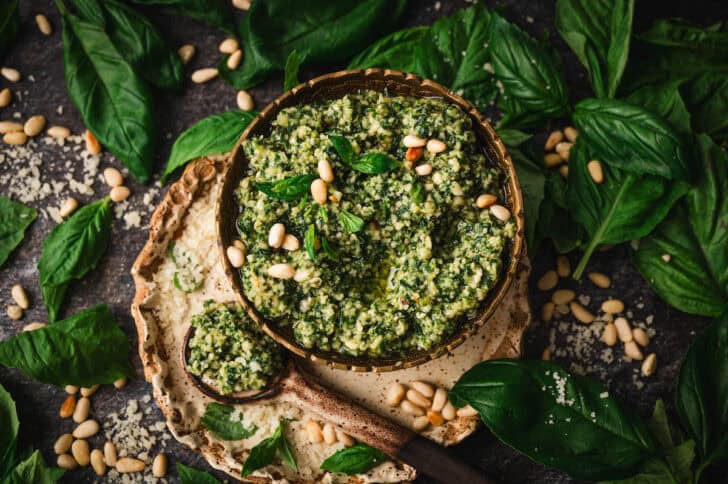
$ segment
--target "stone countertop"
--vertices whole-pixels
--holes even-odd
[[[564,339],[571,329],[558,329],[556,361],[577,370],[597,373],[624,404],[634,406],[647,417],[657,397],[671,402],[674,383],[682,359],[695,334],[707,324],[707,319],[685,315],[660,301],[629,263],[626,248],[622,247],[595,254],[589,268],[611,274],[614,286],[604,291],[587,283],[568,282],[578,293],[598,302],[612,295],[625,301],[636,319],[644,320],[651,316],[656,333],[648,349],[657,353],[658,367],[652,378],[635,380],[635,365],[622,362],[607,364],[600,360],[602,346],[585,350]],[[24,80],[13,85],[0,78],[0,89],[9,85],[15,94],[13,105],[0,111],[0,118],[7,119],[17,112],[24,118],[40,113],[47,116],[49,124],[67,125],[76,134],[84,131],[82,120],[67,95],[64,80],[59,16],[51,0],[21,1],[22,32],[1,64],[20,69]],[[109,305],[129,337],[135,351],[137,338],[129,308],[135,291],[129,269],[147,237],[145,225],[154,206],[166,189],[153,186],[145,187],[126,177],[133,194],[125,211],[139,213],[142,223],[136,228],[134,220],[115,219],[110,249],[97,268],[81,281],[71,284],[63,314],[68,315],[89,306],[104,302]],[[219,57],[217,46],[225,34],[185,18],[153,15],[173,45],[195,43],[198,53],[185,70],[188,79],[182,94],[156,93],[158,126],[157,173],[161,172],[171,145],[179,133],[204,116],[236,108],[235,89],[218,80],[199,86],[188,80],[191,70],[214,64]],[[42,241],[56,223],[42,215],[29,229],[25,240],[0,270],[0,299],[3,309],[0,319],[0,339],[16,334],[26,323],[47,319],[38,287],[36,266]],[[66,396],[64,390],[33,382],[17,371],[0,368],[0,381],[16,400],[21,424],[20,446],[40,448],[48,463],[56,462],[52,447],[57,436],[72,429],[72,422],[58,418],[58,409]],[[533,462],[509,449],[483,428],[456,448],[454,452],[503,483],[547,482],[552,483],[572,482],[568,477]],[[565,60],[572,92],[584,93],[587,83],[584,72],[553,29],[553,1],[514,0],[497,3],[504,6],[508,17],[538,37],[546,32],[555,42]],[[146,400],[152,389],[143,379],[138,354],[131,355],[139,377],[120,391],[107,384],[93,398],[92,413],[103,418],[114,412],[122,412],[130,399],[137,400],[146,413],[143,420],[147,426],[163,419],[155,404]],[[653,11],[660,16],[679,14],[696,18],[715,18],[716,12],[725,15],[725,6],[716,1],[692,2],[668,13],[660,2],[640,2],[636,25],[647,25]],[[437,18],[469,4],[462,1],[411,0],[405,25],[429,24]],[[164,448],[170,459],[170,481],[177,482],[175,461],[210,470],[198,455],[171,439],[162,448],[159,442],[152,452]],[[58,157],[58,146],[41,146],[37,149],[45,161],[42,176],[46,179],[60,180],[75,170],[77,179],[83,169],[50,162]],[[32,303],[21,321],[9,321],[3,308],[11,302],[10,287],[19,282],[28,292]],[[555,324],[536,324],[526,339],[526,357],[539,358]],[[282,91],[282,75],[250,90],[259,109],[275,98]],[[42,36],[32,20],[36,13],[45,13],[55,29],[51,37]],[[89,468],[68,473],[63,482],[94,482],[97,478]],[[536,275],[554,266],[554,254],[544,252],[534,263]],[[69,192],[29,203],[38,208],[57,207]],[[96,175],[95,194],[77,196],[82,204],[99,198],[107,191]],[[533,289],[532,300],[535,316],[548,295]],[[16,168],[0,161],[0,177],[16,178]],[[302,80],[342,66],[302,70]],[[105,152],[99,168],[122,165]],[[17,193],[6,183],[0,183],[0,193],[17,199]]]

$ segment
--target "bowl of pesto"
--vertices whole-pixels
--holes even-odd
[[[247,129],[235,151],[219,197],[217,219],[224,266],[242,304],[273,338],[298,355],[343,368],[382,371],[414,365],[444,354],[473,334],[492,312],[510,283],[523,245],[523,217],[520,194],[512,163],[491,127],[472,106],[442,86],[407,74],[374,70],[336,72],[295,88],[267,107]]]

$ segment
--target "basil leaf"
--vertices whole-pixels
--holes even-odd
[[[430,28],[422,26],[398,31],[379,39],[353,58],[348,65],[348,69],[364,69],[375,67],[416,73],[415,58],[415,49],[423,38],[430,33]]]
[[[128,340],[106,305],[99,305],[79,312],[63,320],[31,332],[23,332],[10,339],[0,342],[0,365],[21,370],[35,380],[60,386],[66,385],[89,386],[96,384],[111,383],[122,377],[134,375],[134,371],[129,362],[128,355],[130,349]]]
[[[241,21],[239,31],[242,45],[244,46],[244,54],[242,64],[239,68],[233,70],[228,67],[224,56],[218,64],[219,77],[229,84],[239,89],[246,89],[262,82],[271,73],[279,68],[274,61],[268,58],[255,47],[258,40],[253,38],[250,26],[250,16],[246,15]]]
[[[702,161],[700,181],[652,233],[641,239],[638,249],[631,255],[635,265],[661,298],[671,305],[685,312],[710,316],[718,316],[728,302],[728,254],[725,247],[728,236],[728,153],[711,141],[707,135],[700,135],[696,140]],[[665,253],[672,258],[668,263],[663,260]]]
[[[197,20],[230,33],[235,33],[234,17],[225,0],[130,0],[134,3],[144,5],[155,5],[163,7],[167,13],[185,16]]]
[[[54,484],[66,471],[56,468],[48,468],[45,463],[39,450],[35,450],[31,455],[24,460],[18,463],[11,473],[3,482],[10,484]]]
[[[0,6],[0,57],[1,59],[8,49],[10,45],[16,38],[19,28],[20,23],[19,10],[19,0],[11,0],[3,2]]]
[[[0,421],[4,432],[0,432],[0,477],[5,476],[15,464],[17,449],[17,440],[19,425],[15,402],[11,396],[1,384],[0,387]]]
[[[567,253],[577,248],[581,247],[587,236],[582,226],[573,218],[567,196],[567,184],[563,177],[557,172],[550,171],[545,177],[544,198],[539,211],[534,245],[538,248],[539,241],[545,238],[549,238],[558,252],[562,254]]]
[[[694,447],[696,446],[692,440],[688,440],[678,445],[674,443],[670,426],[663,401],[659,398],[655,404],[652,416],[648,424],[650,430],[663,450],[665,459],[667,462],[673,482],[693,482],[691,466],[695,456]]]
[[[726,409],[728,402],[728,308],[700,335],[696,338],[689,350],[681,368],[677,386],[676,403],[677,412],[684,427],[696,443],[701,459],[700,471],[712,463],[722,460],[728,459],[728,413]]]
[[[666,449],[674,446],[674,442],[672,436],[665,408],[664,403],[660,398],[655,403],[652,416],[648,424],[650,430],[657,441],[662,448]]]
[[[168,161],[161,182],[165,183],[169,176],[176,170],[182,167],[191,160],[199,157],[228,152],[232,150],[251,121],[257,116],[257,112],[231,111],[205,117],[190,127],[179,136],[172,147]]]
[[[95,24],[83,21],[71,14],[59,3],[62,15],[63,31],[64,66],[68,93],[81,115],[86,126],[110,152],[122,160],[136,178],[144,184],[149,180],[153,164],[155,132],[152,97],[147,85],[136,73],[102,28]]]
[[[196,469],[185,465],[179,462],[176,465],[178,474],[180,478],[181,484],[220,484],[220,481],[207,472]]]
[[[299,78],[299,72],[302,59],[295,49],[288,55],[285,66],[284,75],[284,86],[283,90],[287,91],[298,85],[300,83]]]
[[[25,231],[30,224],[37,218],[37,211],[33,208],[14,201],[4,196],[0,195],[0,267],[4,264],[12,252],[23,240]]]
[[[299,175],[273,182],[255,183],[254,187],[272,198],[283,200],[295,200],[300,198],[309,192],[311,184],[318,176],[310,173],[306,175]]]
[[[358,443],[353,446],[339,450],[327,458],[321,465],[321,469],[333,472],[338,472],[350,475],[365,473],[387,459],[386,454],[379,450],[362,443]]]
[[[533,138],[533,135],[516,129],[499,129],[497,133],[500,137],[505,145],[510,148],[514,148],[519,146],[525,143]]]
[[[526,226],[526,232],[527,246],[531,254],[535,254],[539,242],[537,239],[537,225],[539,220],[540,208],[544,199],[545,191],[546,172],[544,170],[542,162],[539,162],[522,150],[517,148],[509,148],[509,153],[513,160],[524,200],[524,207]]]
[[[498,126],[526,126],[536,124],[550,118],[555,118],[567,115],[569,111],[569,104],[564,77],[556,57],[549,48],[497,14],[493,13],[490,18],[488,43],[494,71],[497,78],[503,86],[503,94],[500,99],[498,105],[505,115]]]
[[[335,261],[339,261],[339,253],[333,245],[329,243],[327,239],[321,236],[321,243],[322,249],[325,255],[330,259]]]
[[[597,97],[604,98],[613,98],[616,94],[618,85],[627,63],[634,7],[634,0],[558,0],[556,4],[556,27],[563,39],[574,52],[581,63],[587,68],[592,86]]]
[[[58,320],[61,307],[62,306],[69,283],[65,283],[57,285],[41,285],[41,295],[47,310],[49,323]]]
[[[316,237],[315,224],[310,224],[308,228],[305,233],[304,240],[304,247],[309,257],[312,261],[316,261],[316,250],[315,245]]]
[[[360,231],[364,226],[365,222],[359,217],[345,210],[341,210],[338,214],[339,220],[342,225],[344,230],[350,233],[355,233]]]
[[[598,159],[626,171],[640,175],[646,173],[673,179],[689,179],[691,175],[689,165],[690,154],[679,134],[663,119],[642,108],[620,101],[608,99],[586,99],[577,104],[573,119],[576,126],[580,131],[580,136],[590,147]]]
[[[296,472],[298,469],[297,464],[297,460],[294,449],[288,440],[283,435],[279,441],[279,453],[284,464],[285,464]]]
[[[695,131],[708,134],[717,142],[723,142],[728,140],[728,118],[725,114],[728,110],[728,73],[708,72],[688,81],[681,86],[680,91],[692,115],[692,124]]]
[[[354,160],[355,156],[353,148],[349,140],[345,137],[337,135],[329,135],[329,140],[343,162],[348,165],[351,165]]]
[[[656,445],[648,429],[639,416],[620,407],[615,399],[607,394],[606,390],[599,382],[580,376],[572,376],[555,364],[538,361],[492,360],[478,364],[462,376],[450,392],[450,399],[457,408],[469,404],[478,411],[483,421],[499,439],[537,462],[566,472],[575,478],[588,480],[624,478],[632,474],[638,466],[657,452]]]
[[[674,129],[682,133],[690,133],[691,129],[691,118],[688,110],[678,88],[679,82],[672,82],[646,85],[633,92],[625,99],[628,103],[642,107],[651,112],[660,116],[670,123]]]
[[[273,463],[277,452],[280,451],[283,461],[293,469],[297,470],[296,458],[290,445],[287,441],[285,435],[286,419],[280,421],[278,427],[271,437],[265,439],[252,448],[248,457],[245,462],[241,471],[241,476],[245,477],[257,470]]]
[[[201,425],[209,430],[215,435],[220,438],[227,441],[240,440],[250,437],[255,434],[258,427],[254,425],[250,428],[245,428],[242,422],[233,419],[234,408],[230,406],[211,402],[206,407],[205,412],[201,420]]]
[[[398,162],[387,154],[378,152],[370,152],[356,158],[350,165],[352,169],[367,174],[379,174],[389,172],[395,170],[398,166]]]
[[[43,241],[41,257],[38,264],[40,288],[63,288],[60,292],[65,292],[65,287],[70,281],[82,278],[97,265],[107,248],[111,231],[111,216],[110,199],[106,198],[100,201],[87,205],[78,210],[68,219],[54,228],[48,237]],[[51,323],[54,319],[64,295],[56,293],[53,298],[54,289],[49,289],[48,299],[44,293],[44,301],[48,309]]]
[[[425,201],[427,195],[425,187],[423,184],[417,181],[414,181],[410,190],[410,195],[414,203],[419,205]]]

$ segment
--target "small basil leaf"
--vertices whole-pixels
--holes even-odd
[[[288,91],[300,83],[299,78],[299,74],[300,66],[303,60],[296,50],[294,48],[288,56],[286,61],[284,73],[284,91]]]
[[[242,422],[233,419],[234,408],[230,406],[211,402],[207,406],[200,423],[218,437],[227,441],[240,440],[250,437],[256,433],[257,428],[254,424],[251,428],[245,428]]]
[[[419,205],[425,201],[427,195],[425,187],[422,183],[416,181],[412,183],[410,191],[410,195],[414,203]]]
[[[498,130],[498,134],[502,140],[505,145],[510,148],[518,147],[533,138],[533,135],[516,129],[508,129],[504,128]]]
[[[106,305],[99,305],[77,313],[70,317],[31,332],[23,332],[10,339],[0,342],[0,365],[21,370],[35,380],[60,386],[66,385],[89,386],[96,384],[111,383],[120,378],[134,375],[134,371],[129,362],[129,341]]]
[[[284,462],[296,471],[297,467],[296,458],[290,445],[287,441],[285,435],[286,419],[280,421],[278,427],[271,437],[265,439],[252,448],[245,462],[241,471],[241,476],[245,477],[257,470],[273,463],[277,452],[280,451]]]
[[[655,404],[652,416],[648,424],[651,432],[659,444],[664,450],[674,446],[674,442],[672,437],[664,403],[661,399],[658,399]]]
[[[362,443],[358,443],[353,446],[347,448],[341,449],[330,456],[321,464],[321,469],[333,472],[338,472],[350,475],[365,473],[387,459],[386,454],[379,450]]]
[[[306,175],[299,175],[273,182],[255,183],[254,187],[272,198],[283,200],[297,200],[309,192],[311,184],[318,176],[311,174]]]
[[[329,242],[325,237],[321,237],[321,243],[322,249],[325,255],[330,259],[335,261],[339,261],[339,254],[335,247],[331,244]]]
[[[724,72],[707,72],[686,82],[680,87],[680,91],[691,113],[692,125],[695,131],[708,134],[717,142],[723,142],[728,140],[728,118],[725,114],[728,110],[728,75]]]
[[[338,212],[339,220],[346,232],[355,233],[360,231],[364,226],[364,220],[357,216],[345,210]]]
[[[176,465],[178,474],[180,478],[181,484],[220,484],[220,481],[207,472],[190,467],[178,462]]]
[[[48,484],[55,483],[66,471],[56,468],[51,468],[47,467],[39,450],[35,450],[30,456],[18,463],[9,476],[3,482],[10,484]]]
[[[398,166],[398,162],[387,154],[378,152],[370,152],[358,157],[351,163],[351,167],[355,170],[367,174],[379,174],[389,172],[395,170]]]
[[[14,249],[23,241],[26,228],[37,218],[37,211],[33,208],[14,201],[4,196],[0,195],[0,267],[4,264]]]
[[[256,112],[231,111],[206,117],[194,124],[179,136],[172,147],[165,171],[160,182],[165,183],[169,175],[192,159],[213,154],[225,153],[231,151],[248,125],[257,116]]]
[[[304,247],[309,257],[312,261],[316,259],[316,250],[315,246],[316,236],[315,224],[310,224],[305,233],[304,240]]]
[[[330,135],[329,139],[339,156],[345,164],[349,165],[353,162],[354,158],[354,151],[351,144],[348,139],[342,136],[336,135]]]
[[[462,376],[450,392],[450,399],[457,408],[468,404],[477,410],[483,421],[500,440],[536,461],[568,473],[574,478],[587,480],[624,478],[630,476],[644,461],[657,454],[656,444],[647,427],[638,415],[620,406],[601,384],[588,378],[571,375],[553,363],[541,361],[493,360],[478,364]]]
[[[19,0],[9,0],[0,5],[0,57],[1,59],[17,35],[20,23],[19,10]]]
[[[16,404],[11,396],[1,384],[0,387],[0,421],[3,425],[3,432],[0,432],[0,476],[6,475],[15,462],[15,456],[17,448],[17,439],[19,427],[19,420],[17,415]]]
[[[372,44],[352,59],[347,69],[365,69],[374,67],[397,70],[405,72],[416,72],[414,52],[417,46],[425,35],[429,35],[429,28],[422,26],[407,29],[395,32],[380,39]]]
[[[235,33],[234,17],[225,0],[130,0],[134,3],[144,5],[156,5],[164,8],[167,13],[189,17],[225,31],[229,33]]]
[[[278,449],[282,462],[295,471],[298,471],[297,460],[294,450],[290,442],[283,435],[279,440],[279,447]]]
[[[670,123],[674,129],[682,133],[690,133],[691,129],[691,117],[678,89],[680,83],[675,81],[662,83],[646,85],[631,93],[625,100],[629,103],[635,105],[640,106],[653,113],[660,116]]]
[[[282,67],[275,64],[275,60],[269,58],[256,47],[250,27],[250,15],[245,15],[241,21],[239,31],[240,33],[241,43],[244,47],[244,54],[242,64],[239,68],[232,70],[227,65],[226,58],[223,57],[217,65],[220,78],[229,84],[239,89],[246,89],[260,83],[271,73]]]

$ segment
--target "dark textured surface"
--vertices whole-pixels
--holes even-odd
[[[707,322],[705,318],[690,317],[668,307],[656,297],[628,262],[626,248],[617,248],[610,252],[598,253],[589,266],[613,275],[614,286],[609,290],[598,292],[586,283],[578,291],[602,300],[607,295],[619,296],[630,306],[641,300],[644,306],[634,312],[639,316],[653,315],[657,334],[650,346],[658,355],[658,370],[640,391],[631,380],[634,365],[614,364],[603,367],[612,393],[644,415],[648,415],[657,397],[671,401],[674,382],[681,360],[694,336]],[[76,134],[83,131],[81,119],[66,94],[63,73],[59,18],[51,1],[22,1],[21,11],[23,24],[21,34],[3,64],[20,68],[25,79],[12,87],[13,91],[29,91],[26,97],[0,112],[0,118],[7,119],[16,111],[22,112],[24,118],[37,113],[47,114],[51,123],[68,125]],[[102,301],[109,304],[136,348],[136,334],[129,310],[134,288],[128,270],[147,236],[145,229],[124,230],[120,220],[116,220],[110,250],[98,268],[70,289],[65,315]],[[36,264],[40,254],[40,243],[54,225],[51,221],[39,219],[30,229],[22,246],[0,270],[0,299],[3,309],[0,319],[0,338],[14,335],[25,323],[46,319],[37,284]],[[21,422],[21,445],[39,447],[49,463],[55,461],[51,446],[58,435],[71,429],[72,422],[58,419],[57,411],[65,396],[62,389],[32,382],[17,371],[0,369],[0,381],[16,399]],[[206,115],[235,108],[235,90],[219,81],[203,85],[195,85],[188,81],[181,95],[159,93],[157,112],[159,131],[158,161],[160,169],[174,138],[196,120]],[[571,482],[564,475],[533,463],[501,444],[485,430],[481,430],[455,449],[458,454],[502,482]],[[186,71],[212,64],[218,59],[217,46],[224,34],[183,18],[158,17],[159,23],[175,46],[190,42],[198,47],[197,55]],[[546,33],[553,39],[553,2],[524,0],[505,3],[507,16],[539,37]],[[138,356],[134,353],[132,358],[140,376],[121,392],[107,385],[93,397],[93,414],[101,416],[122,409],[129,398],[139,398],[151,393],[151,387],[142,380]],[[444,1],[439,12],[432,7],[436,2],[412,0],[406,20],[407,25],[425,24],[466,4]],[[20,282],[29,292],[32,305],[21,322],[9,321],[3,308],[10,303],[10,286]],[[682,3],[674,6],[675,12],[706,18],[726,8],[723,3],[714,1]],[[558,39],[556,43],[564,56],[572,92],[584,92],[585,80],[583,71]],[[170,470],[176,483],[173,464],[178,461],[203,468],[208,468],[198,456],[174,441],[165,450],[170,454]],[[280,75],[251,91],[259,108],[280,94],[282,81]],[[527,339],[526,356],[539,358],[549,330],[543,325],[534,329]],[[638,7],[637,25],[647,25],[652,7],[660,8],[658,15],[667,15],[665,2],[650,2]],[[49,17],[54,27],[53,35],[46,39],[34,28],[33,15],[43,12]],[[70,473],[64,482],[94,482],[94,475],[88,469]],[[553,254],[545,254],[534,263],[537,275],[553,265]],[[341,66],[302,71],[302,80]],[[129,181],[137,203],[146,188]],[[537,309],[546,297],[533,291],[533,307]],[[149,421],[162,419],[159,410],[152,403]],[[101,168],[118,162],[105,155]],[[103,184],[96,183],[97,197],[106,192]],[[59,104],[65,108],[62,117],[54,114]],[[79,197],[83,203],[96,197]],[[51,173],[61,178],[63,169]],[[0,89],[9,83],[0,78]],[[53,198],[47,203],[59,203]]]

